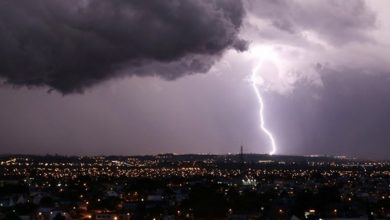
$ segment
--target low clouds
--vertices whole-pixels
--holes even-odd
[[[244,9],[241,1],[233,0],[214,0],[210,1],[196,0],[165,1],[119,0],[106,1],[92,0],[72,1],[54,0],[41,0],[32,2],[27,0],[5,0],[0,3],[0,77],[4,78],[6,82],[17,85],[38,86],[47,86],[65,93],[80,91],[84,88],[110,78],[120,73],[140,76],[149,75],[156,75],[169,79],[174,79],[183,75],[198,72],[207,72],[214,62],[222,53],[225,49],[234,48],[241,51],[246,49],[247,43],[237,37],[244,15]]]
[[[278,0],[274,1],[264,0],[246,0],[246,6],[248,13],[248,18],[245,22],[243,36],[248,39],[254,39],[252,45],[259,45],[273,48],[279,60],[276,66],[283,71],[278,71],[279,77],[275,80],[265,82],[267,88],[279,93],[290,94],[302,82],[323,86],[322,78],[325,73],[321,73],[319,67],[330,69],[348,74],[352,71],[342,71],[346,69],[354,69],[359,72],[374,74],[387,72],[390,67],[388,60],[389,52],[388,38],[384,37],[386,32],[387,17],[386,13],[379,10],[381,6],[374,2],[361,0],[353,1],[334,0],[326,1],[314,0],[309,2],[302,0]]]
[[[293,34],[299,34],[305,31],[313,32],[330,43],[338,45],[353,41],[362,41],[369,40],[369,36],[367,36],[367,30],[372,30],[375,28],[376,16],[374,12],[368,7],[363,0],[349,1],[336,0],[322,1],[316,0],[312,1],[298,0],[277,0],[273,1],[267,0],[253,1],[248,2],[252,13],[256,16],[269,22],[278,29]]]

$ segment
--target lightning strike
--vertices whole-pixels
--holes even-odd
[[[251,82],[259,103],[259,113],[260,119],[259,117],[260,123],[260,127],[261,129],[266,135],[269,139],[272,149],[269,153],[271,155],[275,154],[276,150],[276,143],[274,139],[273,134],[266,128],[265,124],[264,115],[263,110],[264,112],[264,104],[263,99],[259,90],[257,86],[256,73],[256,71],[257,67],[252,73],[251,78]]]

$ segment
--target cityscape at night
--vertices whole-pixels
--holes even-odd
[[[0,205],[3,218],[8,219],[131,219],[321,219],[384,219],[390,217],[390,162],[362,160],[342,157],[318,156],[273,156],[257,154],[203,155],[190,154],[186,155],[163,154],[152,156],[118,156],[68,157],[56,155],[36,156],[23,155],[2,156],[0,164]]]
[[[0,220],[349,220],[390,220],[390,0],[0,0]]]

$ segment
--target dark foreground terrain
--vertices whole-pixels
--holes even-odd
[[[244,155],[181,155],[165,154],[153,156],[132,156],[128,157],[118,156],[76,157],[13,155],[0,157],[0,219],[110,219],[114,220],[141,219],[341,219],[345,218],[356,219],[390,219],[390,162],[366,161],[336,157],[319,157],[275,156],[248,154]]]

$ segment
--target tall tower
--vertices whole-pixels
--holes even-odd
[[[243,149],[243,145],[241,145],[240,148],[240,159],[239,157],[240,161],[240,165],[241,173],[243,172],[244,164],[244,160]]]

